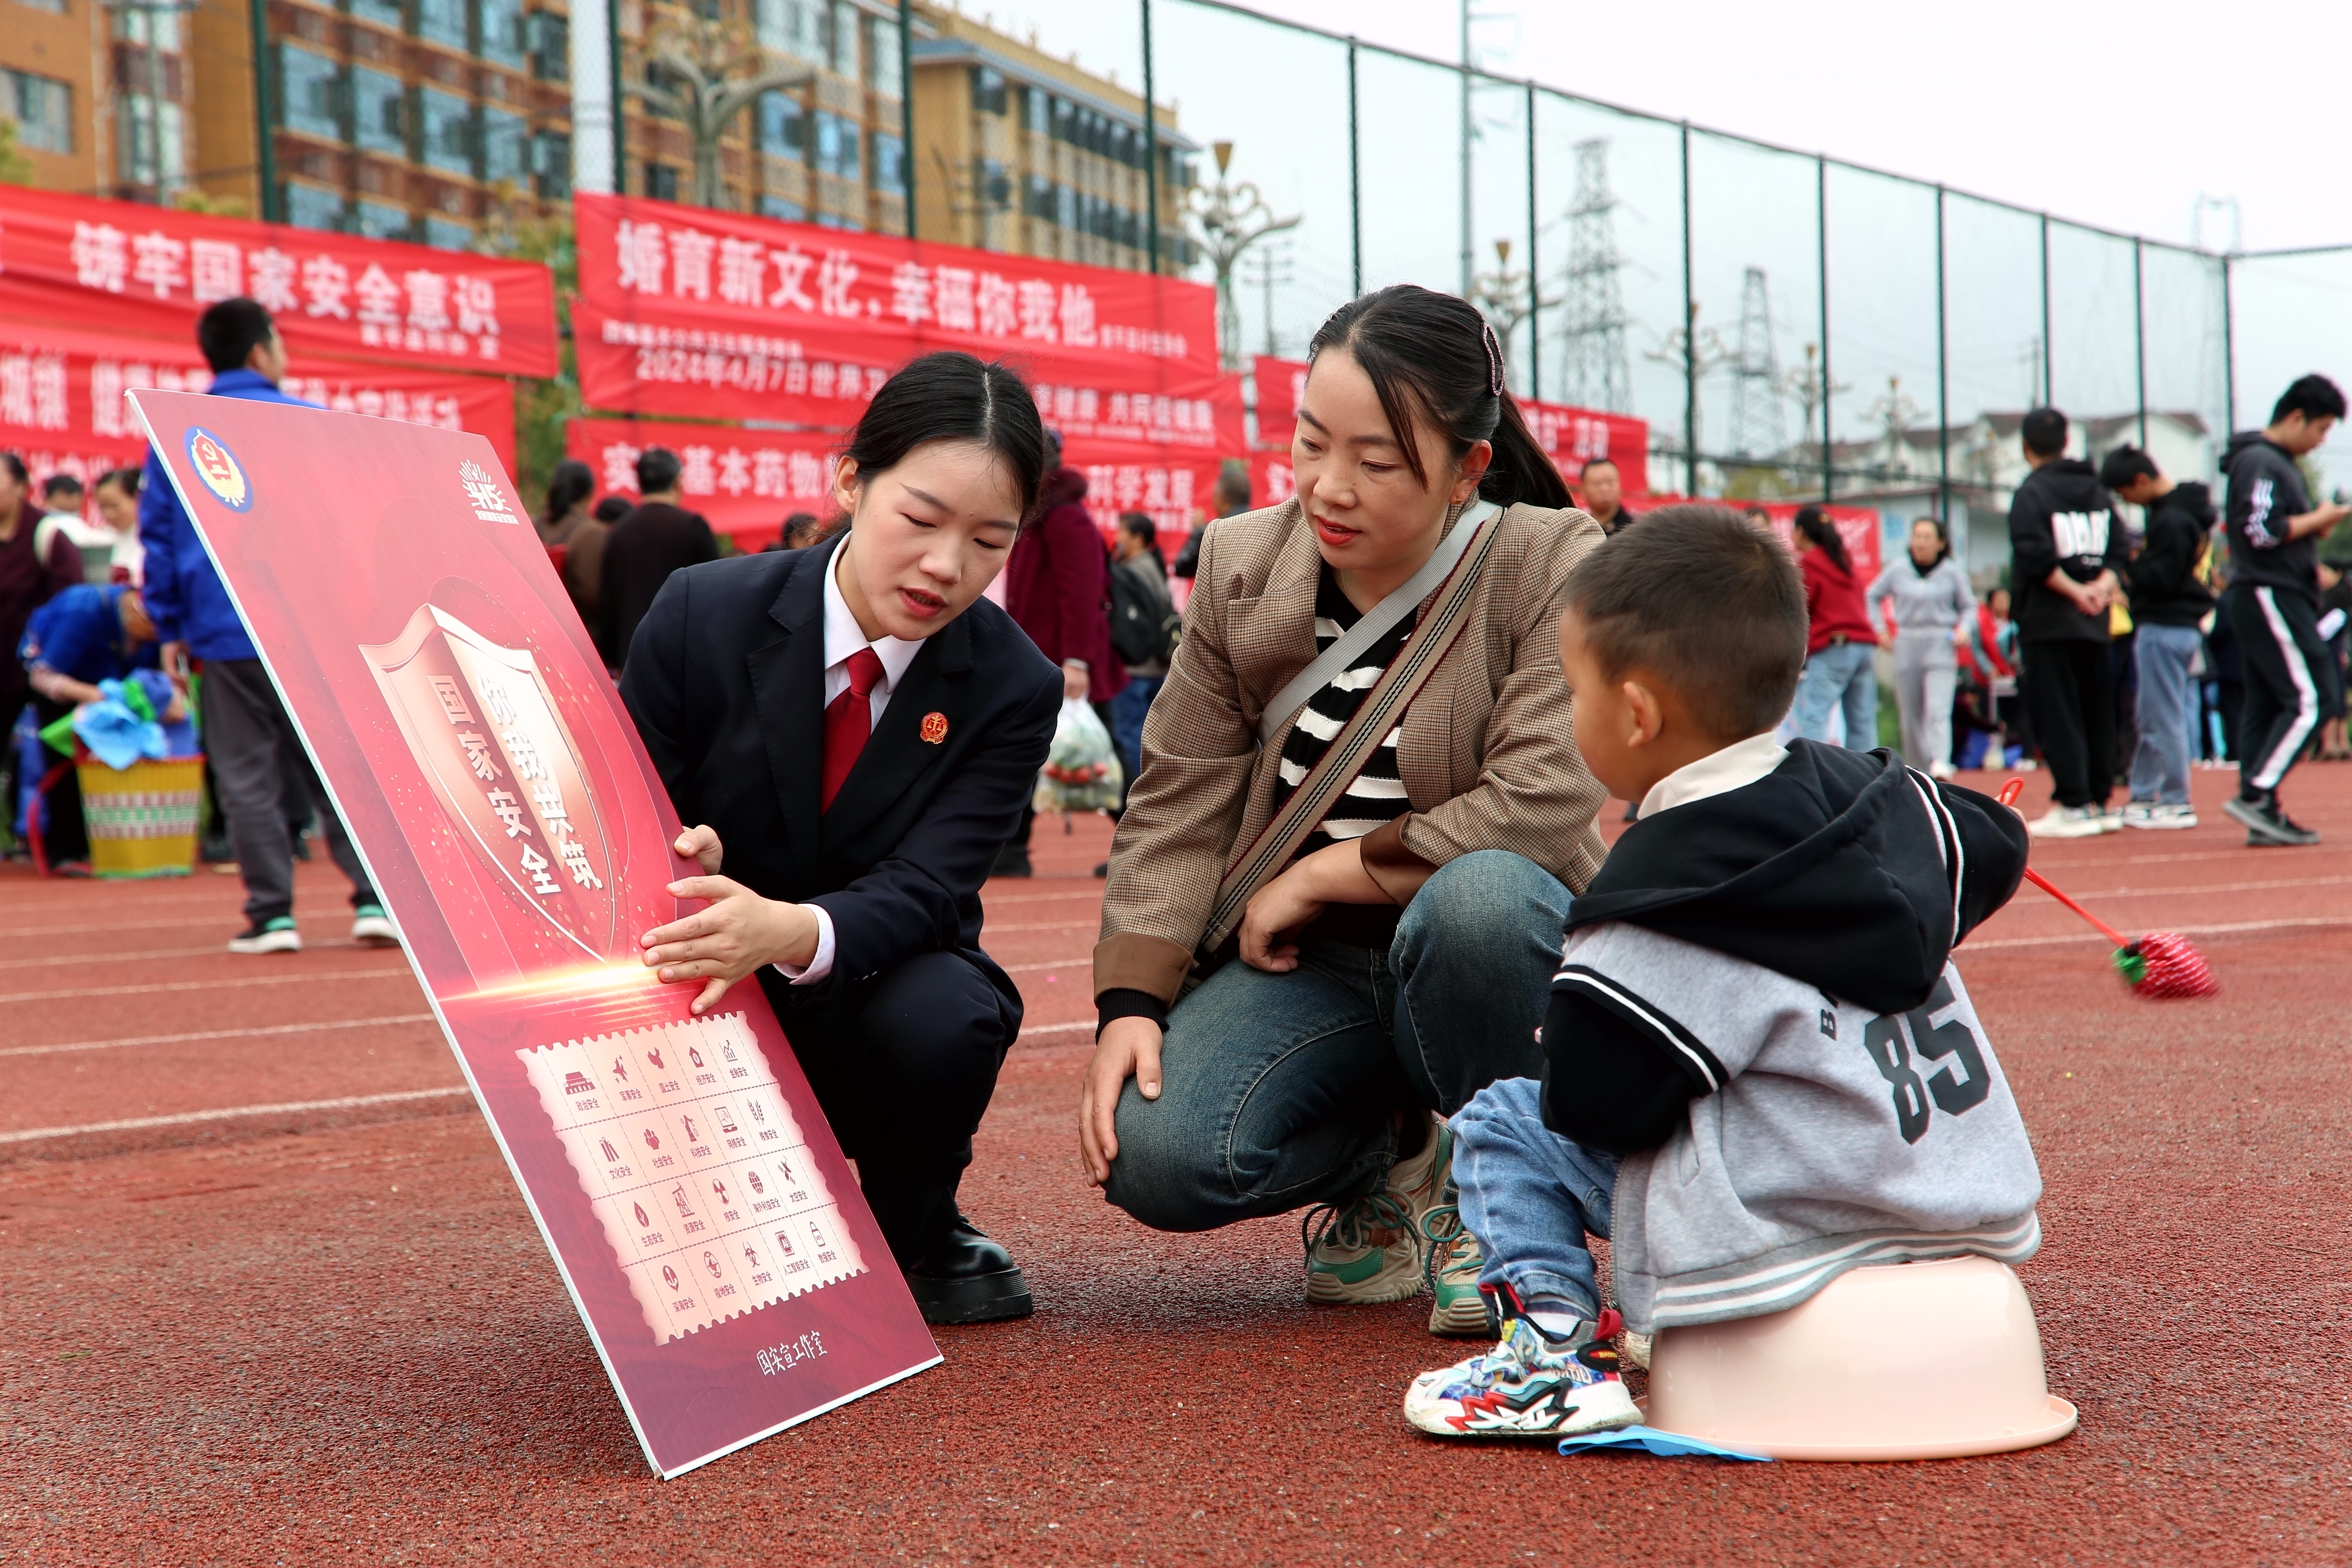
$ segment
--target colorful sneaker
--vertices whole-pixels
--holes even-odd
[[[1458,1212],[1458,1190],[1449,1182],[1443,1202],[1423,1215],[1420,1229],[1427,1247],[1424,1269],[1433,1298],[1428,1331],[1441,1337],[1485,1338],[1500,1331],[1477,1283],[1484,1261],[1480,1243],[1464,1226]]]
[[[1407,1421],[1421,1431],[1442,1436],[1558,1436],[1614,1429],[1637,1424],[1643,1417],[1618,1373],[1618,1354],[1610,1342],[1622,1325],[1611,1310],[1596,1322],[1580,1322],[1569,1335],[1555,1337],[1521,1315],[1507,1317],[1496,1348],[1450,1367],[1422,1373],[1408,1388],[1403,1407]]]
[[[257,954],[299,952],[303,943],[295,921],[289,916],[280,916],[253,925],[230,941],[228,947],[233,953]]]
[[[1454,1136],[1443,1121],[1434,1118],[1431,1141],[1419,1154],[1395,1164],[1381,1188],[1345,1205],[1321,1205],[1310,1209],[1302,1219],[1301,1237],[1307,1254],[1307,1295],[1308,1301],[1326,1304],[1376,1304],[1405,1300],[1418,1293],[1423,1282],[1422,1222],[1450,1184]]]
[[[397,929],[379,904],[367,904],[355,907],[351,936],[353,942],[363,946],[388,947],[399,945],[400,940]]]

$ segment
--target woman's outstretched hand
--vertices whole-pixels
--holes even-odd
[[[1148,1017],[1132,1016],[1114,1020],[1104,1028],[1083,1081],[1079,1124],[1079,1142],[1082,1164],[1090,1181],[1100,1186],[1108,1183],[1110,1163],[1118,1154],[1114,1116],[1127,1079],[1134,1077],[1145,1100],[1157,1100],[1161,1089],[1160,1049],[1164,1030]]]
[[[679,857],[698,862],[707,875],[671,881],[667,889],[674,898],[710,900],[708,908],[646,933],[640,940],[645,962],[665,984],[704,983],[691,1010],[698,1016],[716,1005],[730,986],[772,962],[804,965],[814,958],[818,938],[816,917],[805,906],[765,899],[718,873],[724,851],[714,829],[699,825],[682,833],[673,847]]]

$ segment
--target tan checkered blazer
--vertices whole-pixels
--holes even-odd
[[[1273,816],[1276,763],[1290,727],[1261,749],[1255,728],[1265,705],[1318,655],[1312,623],[1321,560],[1311,527],[1297,500],[1217,521],[1205,538],[1181,644],[1143,729],[1143,767],[1115,838],[1094,970],[1095,993],[1130,987],[1172,1002],[1193,963],[1223,871]],[[1569,573],[1604,534],[1584,511],[1509,507],[1468,609],[1468,624],[1404,714],[1397,757],[1412,811],[1363,839],[1366,868],[1402,904],[1440,864],[1477,849],[1504,848],[1526,856],[1581,891],[1605,853],[1593,820],[1606,793],[1589,773],[1572,742],[1569,697],[1559,667],[1558,629]]]

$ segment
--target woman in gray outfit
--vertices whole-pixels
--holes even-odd
[[[1965,628],[1976,606],[1964,570],[1951,557],[1944,525],[1934,518],[1921,518],[1913,524],[1906,556],[1887,564],[1868,590],[1865,602],[1874,620],[1882,622],[1881,644],[1892,649],[1904,761],[1940,780],[1953,777],[1951,718],[1957,679],[1956,642],[1966,636]]]

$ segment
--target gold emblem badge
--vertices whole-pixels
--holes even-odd
[[[933,711],[927,714],[920,722],[919,738],[926,743],[939,744],[944,741],[949,730],[949,722],[944,713]]]

